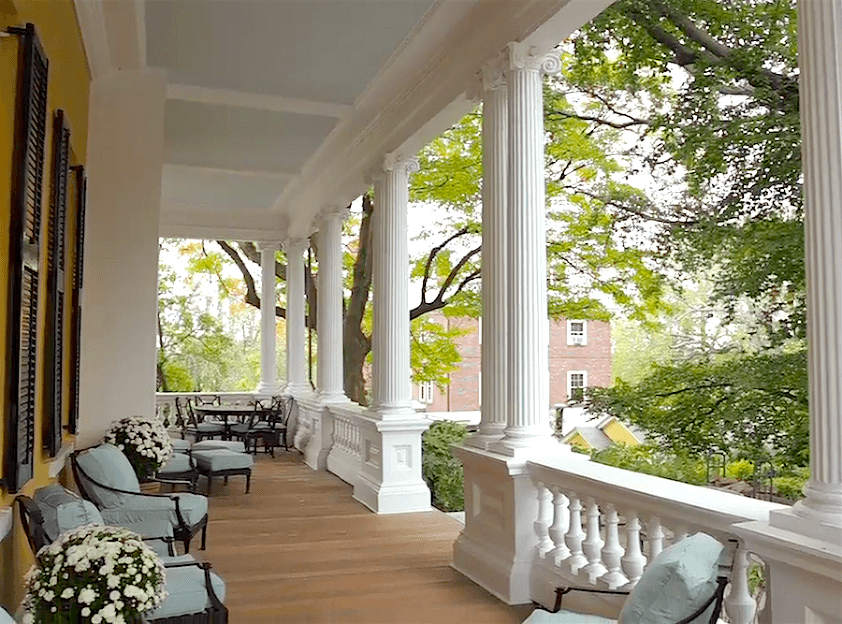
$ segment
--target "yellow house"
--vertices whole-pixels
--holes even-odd
[[[642,433],[631,428],[613,417],[609,416],[603,419],[594,427],[576,427],[563,437],[562,442],[575,446],[585,451],[602,450],[616,444],[622,444],[630,446],[641,444],[644,440]]]

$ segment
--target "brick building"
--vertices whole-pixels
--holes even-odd
[[[610,323],[604,321],[560,320],[549,320],[549,388],[548,407],[568,401],[578,388],[611,385],[612,353]],[[440,317],[436,320],[450,328],[458,327],[469,332],[456,339],[462,359],[459,369],[449,375],[450,382],[443,392],[432,383],[414,384],[412,397],[425,406],[426,412],[475,411],[480,410],[481,364],[481,319]]]

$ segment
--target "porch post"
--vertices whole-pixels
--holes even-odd
[[[298,399],[311,390],[307,382],[305,354],[305,306],[304,265],[303,256],[308,244],[307,239],[290,239],[285,242],[284,248],[287,259],[287,272],[286,276],[287,292],[286,308],[287,356],[287,392]]]
[[[481,72],[483,111],[482,137],[483,141],[482,228],[482,271],[481,418],[478,432],[465,441],[468,445],[485,448],[502,438],[507,422],[507,378],[509,363],[506,354],[507,349],[506,226],[508,147],[508,94],[502,56],[486,63]]]
[[[508,317],[507,333],[507,424],[504,437],[492,449],[510,456],[526,455],[539,447],[559,447],[551,434],[549,411],[547,311],[546,275],[546,220],[544,157],[542,74],[559,72],[560,62],[556,54],[542,55],[526,44],[513,42],[508,46],[508,151],[507,266],[507,308],[518,312]]]
[[[257,390],[258,394],[271,395],[278,391],[276,368],[276,274],[275,269],[276,253],[279,249],[279,244],[272,242],[259,242],[257,246],[261,254],[261,303],[260,307],[261,317],[261,377]]]
[[[343,383],[343,292],[342,269],[342,224],[347,214],[344,209],[326,211],[321,217],[318,235],[319,247],[319,268],[318,272],[319,298],[319,307],[317,323],[318,347],[318,361],[317,378],[319,397],[324,403],[329,403],[346,401]]]
[[[375,191],[373,265],[372,405],[360,426],[362,465],[354,490],[354,497],[379,514],[426,510],[430,508],[430,492],[421,475],[421,435],[429,425],[429,421],[416,415],[411,405],[409,307],[408,297],[409,269],[407,226],[408,175],[418,169],[418,161],[389,155],[375,174]]]
[[[799,83],[802,144],[806,267],[810,453],[811,477],[804,489],[805,498],[791,508],[771,512],[769,522],[738,525],[735,530],[744,538],[748,549],[760,555],[769,566],[772,624],[795,622],[842,623],[842,456],[842,262],[842,0],[798,0]]]

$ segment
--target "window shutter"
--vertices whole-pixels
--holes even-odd
[[[70,337],[71,343],[70,353],[72,371],[71,376],[71,390],[68,428],[70,433],[76,434],[78,427],[81,362],[81,289],[82,285],[86,196],[86,177],[82,166],[73,167],[76,176],[77,204],[76,221],[76,233],[72,300]]]
[[[28,23],[26,28],[13,28],[8,31],[22,37],[19,78],[19,100],[16,115],[17,130],[13,171],[10,229],[10,333],[6,387],[6,462],[4,480],[8,491],[17,492],[33,475],[34,454],[35,404],[39,263],[39,247],[46,125],[48,62],[38,40],[34,25]]]
[[[59,110],[55,113],[54,125],[53,170],[46,273],[47,271],[48,313],[46,326],[48,330],[45,363],[44,411],[45,419],[43,444],[49,456],[55,456],[61,448],[62,440],[63,375],[63,349],[66,217],[69,167],[70,133],[63,111]]]

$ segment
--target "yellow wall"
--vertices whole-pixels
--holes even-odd
[[[52,166],[52,119],[57,108],[64,110],[71,132],[72,164],[84,164],[86,160],[89,72],[72,0],[0,0],[0,28],[34,23],[49,63],[47,143],[44,176],[41,241],[41,273],[39,297],[38,340],[39,360],[38,365],[37,406],[42,408],[44,349],[49,337],[45,335],[46,281],[43,277],[47,238]],[[9,342],[6,334],[7,312],[10,305],[8,292],[9,228],[12,162],[14,146],[19,37],[0,38],[0,197],[4,205],[0,210],[0,325],[4,329],[0,342],[0,353],[5,354]],[[33,561],[17,519],[13,531],[0,547],[0,568],[2,572],[0,587],[0,604],[13,613],[23,596],[21,576]],[[49,481],[48,466],[41,449],[43,415],[39,413],[35,426],[36,458],[33,479],[23,488],[23,493],[30,494],[38,487]],[[73,226],[76,208],[75,195],[71,193],[68,204],[68,237],[66,243],[68,253],[72,254],[75,248]],[[69,403],[69,369],[65,368],[64,398],[65,414]],[[8,507],[14,497],[4,491],[0,495],[0,507]],[[69,318],[71,290],[66,288],[65,309]],[[4,356],[0,361],[0,379],[6,379]],[[6,402],[4,383],[0,385],[0,406]],[[0,440],[4,434],[4,423],[0,417]],[[65,336],[69,338],[69,326],[65,324]],[[65,339],[65,356],[69,353]]]
[[[623,444],[629,446],[634,446],[640,443],[638,439],[634,435],[624,424],[616,420],[614,420],[601,429],[615,444]]]
[[[567,440],[567,443],[571,445],[571,446],[575,446],[586,451],[591,451],[593,447],[589,444],[587,440],[577,431],[574,435]]]

